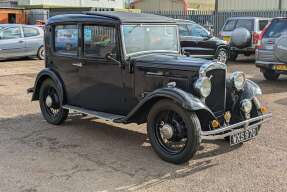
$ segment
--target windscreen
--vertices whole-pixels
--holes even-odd
[[[278,38],[282,36],[283,35],[287,35],[287,20],[285,19],[281,19],[283,20],[274,20],[269,27],[264,35],[264,38]]]
[[[135,54],[142,52],[178,52],[179,48],[179,43],[178,39],[177,26],[175,25],[143,25],[123,25],[123,32],[125,51],[127,55]]]

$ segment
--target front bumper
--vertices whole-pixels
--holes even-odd
[[[269,114],[262,115],[255,118],[250,119],[231,125],[217,129],[210,131],[201,131],[201,138],[205,140],[209,140],[224,139],[224,138],[235,134],[244,131],[258,127],[264,123],[272,119],[272,113],[267,113]]]

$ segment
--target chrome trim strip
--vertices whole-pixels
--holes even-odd
[[[205,77],[207,72],[215,69],[222,69],[226,71],[227,69],[227,68],[226,64],[219,62],[211,62],[213,63],[209,63],[202,65],[199,71],[199,75],[202,77]]]
[[[248,130],[256,127],[272,119],[272,113],[270,113],[254,118],[250,119],[225,127],[211,131],[201,131],[201,135],[202,139],[210,140],[217,139],[221,139],[227,136],[229,136],[240,132],[244,130]],[[260,120],[262,121],[256,123],[252,125],[249,125],[249,124],[257,121]],[[244,126],[243,128],[237,129],[242,126]],[[225,133],[226,132],[228,133]]]
[[[283,63],[279,61],[262,61],[258,60],[257,62],[256,60],[256,64],[262,64],[267,65],[271,64],[275,65],[279,64],[277,65],[281,64],[279,65],[284,64],[286,65],[286,63]]]

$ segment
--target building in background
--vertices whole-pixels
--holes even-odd
[[[5,24],[9,23],[13,24],[17,23],[18,24],[25,24],[26,22],[26,16],[25,11],[24,9],[16,8],[0,8],[0,24]]]
[[[18,5],[21,6],[29,8],[55,8],[59,7],[63,8],[68,7],[73,7],[77,8],[86,7],[108,8],[121,9],[123,9],[125,5],[125,1],[123,0],[18,0]]]
[[[255,11],[274,10],[286,10],[287,8],[287,0],[216,0],[216,8],[219,12],[222,11]]]
[[[0,0],[0,8],[8,8],[17,7],[18,3],[17,0]]]
[[[138,9],[140,9],[144,11],[179,11],[198,10],[214,10],[215,6],[215,0],[136,0],[131,3],[131,8]]]

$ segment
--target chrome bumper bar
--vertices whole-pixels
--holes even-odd
[[[270,113],[254,118],[250,119],[231,125],[217,129],[210,131],[201,131],[201,138],[205,140],[209,140],[222,139],[231,135],[233,135],[237,133],[258,127],[264,123],[271,120],[272,116],[272,113]],[[258,121],[260,122],[255,122]]]

